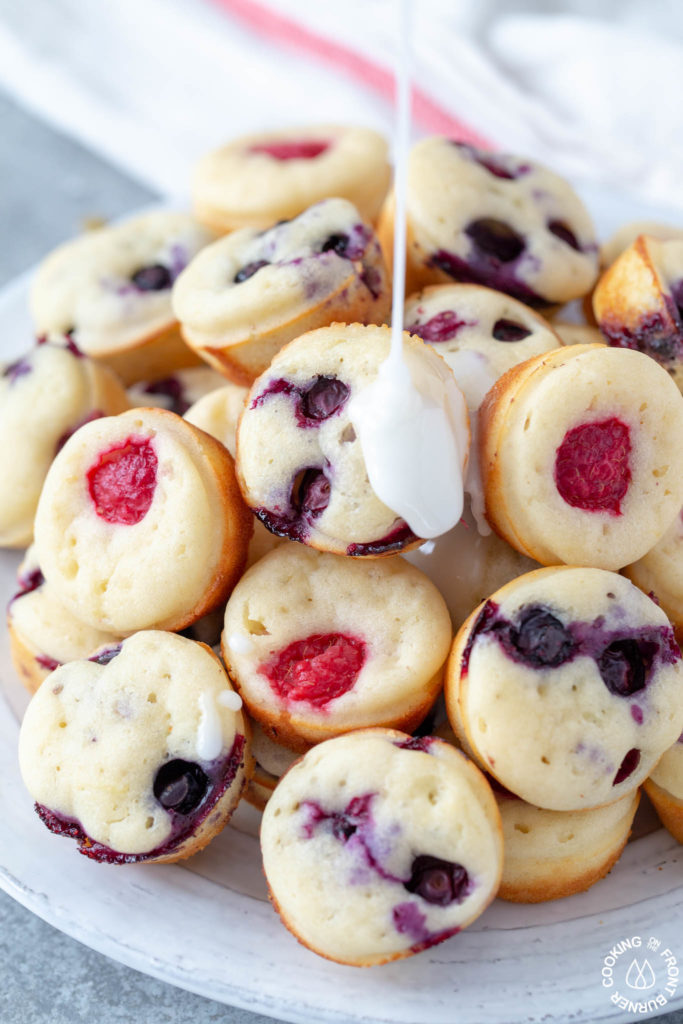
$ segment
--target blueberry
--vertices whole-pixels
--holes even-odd
[[[316,517],[322,513],[329,503],[330,495],[330,483],[323,470],[316,468],[310,468],[305,470],[299,483],[294,501],[302,514],[307,514],[311,517]]]
[[[576,251],[581,252],[581,247],[574,233],[566,223],[558,220],[554,220],[547,224],[548,230],[558,238]]]
[[[638,767],[640,760],[640,751],[636,748],[631,748],[625,755],[619,768],[614,778],[612,785],[615,786],[626,780]]]
[[[454,902],[462,902],[466,895],[469,882],[467,871],[462,865],[427,855],[418,855],[412,862],[410,879],[404,883],[405,889],[422,897],[426,902],[444,907]]]
[[[101,651],[97,654],[88,659],[93,662],[100,665],[108,665],[121,651],[121,646],[120,644]]]
[[[599,671],[604,683],[612,694],[620,696],[629,696],[645,688],[647,681],[647,674],[657,650],[655,643],[627,638],[614,641],[606,647],[596,659]]]
[[[511,629],[510,638],[514,647],[524,661],[536,667],[555,667],[570,659],[574,651],[574,641],[559,619],[541,607],[534,607],[526,611],[521,618],[517,629]]]
[[[247,280],[256,274],[259,270],[265,266],[270,265],[268,260],[257,260],[242,267],[235,275],[233,279],[233,283],[238,284]]]
[[[349,388],[346,384],[334,377],[318,376],[311,387],[302,395],[300,404],[302,414],[305,418],[320,421],[327,419],[338,411],[344,405],[349,395]]]
[[[469,223],[464,232],[481,252],[493,257],[503,263],[512,262],[521,254],[525,247],[525,241],[507,223],[491,218],[485,218]]]
[[[133,274],[132,273],[130,280],[140,291],[161,291],[170,288],[172,283],[171,273],[168,268],[161,264],[155,264],[141,268]]]
[[[532,332],[522,325],[509,319],[501,318],[494,325],[492,333],[494,339],[503,342],[518,342],[528,337]]]
[[[153,788],[155,797],[164,808],[186,816],[197,808],[205,797],[209,787],[209,778],[199,765],[179,759],[175,759],[161,766],[155,777]]]
[[[346,258],[349,241],[349,235],[339,233],[330,235],[325,241],[321,248],[321,252],[333,251],[342,258]]]

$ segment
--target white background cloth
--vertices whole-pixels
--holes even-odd
[[[355,121],[391,131],[392,113],[389,98],[340,69],[328,49],[311,56],[294,47],[278,19],[285,18],[321,39],[332,41],[368,59],[378,70],[391,71],[397,8],[394,0],[259,0],[83,0],[0,0],[0,85],[18,100],[164,194],[185,195],[190,168],[200,153],[237,134],[279,125],[323,121]],[[657,204],[683,207],[683,4],[672,0],[576,0],[560,3],[489,0],[415,0],[415,85],[438,108],[470,126],[494,147],[537,158],[575,180],[593,181]],[[415,135],[435,130],[433,121],[416,116]]]

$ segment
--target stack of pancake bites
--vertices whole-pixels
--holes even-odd
[[[272,902],[293,934],[318,955],[360,967],[408,956],[460,932],[495,899],[537,903],[585,890],[612,869],[629,837],[642,785],[671,835],[683,840],[683,537],[683,231],[660,224],[629,224],[600,248],[588,213],[568,183],[541,165],[438,137],[423,139],[410,152],[407,176],[407,259],[404,349],[414,366],[447,366],[464,397],[470,419],[465,512],[450,534],[427,542],[374,492],[350,409],[389,356],[394,200],[385,139],[370,129],[323,125],[240,138],[201,159],[192,182],[193,214],[158,210],[88,232],[46,257],[30,290],[36,344],[0,375],[1,467],[0,545],[26,549],[8,614],[13,662],[32,697],[19,734],[20,771],[43,824],[87,857],[109,865],[172,862],[200,851],[224,827],[242,797],[263,810],[260,845]]]

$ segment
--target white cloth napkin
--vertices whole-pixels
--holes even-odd
[[[0,0],[0,84],[15,98],[164,194],[185,195],[191,166],[202,152],[239,133],[286,124],[329,121],[363,123],[390,133],[392,124],[390,81],[397,16],[395,0],[345,0],[344,4],[311,0],[32,0],[28,3]],[[415,136],[437,131],[481,138],[493,147],[540,159],[574,180],[594,181],[653,203],[683,208],[683,108],[679,99],[683,82],[683,5],[671,1],[644,5],[610,0],[588,4],[580,0],[554,6],[555,13],[511,13],[505,0],[416,0],[414,6]]]

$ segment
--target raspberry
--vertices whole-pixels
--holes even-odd
[[[113,524],[132,525],[139,523],[147,513],[151,505],[156,487],[157,457],[149,440],[128,438],[123,444],[101,454],[98,460],[87,472],[88,489],[98,516]]]
[[[629,427],[617,418],[613,417],[603,421],[583,424],[568,431],[557,451],[554,472],[554,480],[561,497],[571,506],[589,511],[606,512],[612,515],[621,515],[620,504],[628,489],[631,479],[629,456],[631,448]]]
[[[265,154],[279,161],[286,161],[294,159],[312,159],[324,153],[330,147],[331,143],[327,141],[302,139],[296,140],[257,144],[250,147],[249,152],[256,154]]]
[[[335,633],[331,634],[316,634],[290,644],[259,667],[259,672],[267,678],[273,690],[280,698],[295,701],[305,701],[321,708],[350,690],[354,685],[365,660],[365,642],[355,637]]]

